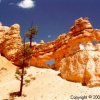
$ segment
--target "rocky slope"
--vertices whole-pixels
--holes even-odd
[[[15,77],[15,73],[17,66],[14,65],[8,60],[4,57],[0,55],[0,84],[5,84],[7,83],[5,82],[10,82],[12,78],[13,80]],[[0,85],[0,86],[1,86],[2,85]]]

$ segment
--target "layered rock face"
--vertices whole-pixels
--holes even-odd
[[[93,29],[92,25],[91,24],[87,18],[80,18],[76,20],[75,21],[75,22],[68,33],[63,34],[59,36],[58,36],[56,40],[50,42],[44,43],[43,39],[40,44],[36,44],[36,42],[32,47],[32,53],[30,61],[30,65],[31,65],[44,68],[51,68],[60,70],[62,78],[72,81],[77,82],[86,83],[87,86],[91,87],[96,86],[100,86],[100,44],[98,43],[100,40],[100,30],[96,29]],[[22,44],[20,34],[20,28],[17,24],[10,27],[5,27],[1,25],[0,28],[0,51],[4,56],[10,60],[15,64],[18,65],[20,64],[20,60],[22,56]],[[52,60],[54,61],[53,64],[49,63],[50,64],[46,63],[50,61]],[[96,44],[94,45],[90,43],[94,43],[96,42]]]

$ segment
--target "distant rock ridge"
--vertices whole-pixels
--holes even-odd
[[[63,34],[57,37],[57,39],[53,41],[49,42],[46,43],[42,40],[40,44],[37,45],[36,42],[32,47],[32,57],[30,63],[30,65],[32,65],[43,68],[51,68],[60,70],[62,78],[72,81],[77,82],[86,83],[87,86],[91,87],[96,86],[100,86],[100,43],[99,45],[100,39],[100,30],[98,29],[94,29],[91,24],[87,18],[80,18],[76,20],[75,21],[75,22],[68,33]],[[0,51],[3,55],[14,63],[14,64],[19,65],[19,60],[21,57],[21,52],[22,45],[20,33],[20,28],[18,24],[16,24],[10,27],[4,27],[1,23],[0,30]],[[47,64],[47,62],[52,61],[50,60],[56,61],[52,64]]]

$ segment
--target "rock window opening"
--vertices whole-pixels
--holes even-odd
[[[51,65],[52,65],[56,62],[55,61],[54,59],[47,61],[46,64]]]

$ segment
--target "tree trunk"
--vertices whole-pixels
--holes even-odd
[[[21,76],[21,80],[20,87],[19,96],[22,96],[23,86],[24,74],[24,65],[22,68]]]
[[[28,66],[30,66],[30,62],[31,54],[32,42],[32,36],[30,36],[30,48],[29,55],[29,59],[28,64],[29,62]]]
[[[20,87],[19,96],[22,96],[23,86],[24,77],[24,73],[25,61],[25,56],[26,58],[25,53],[25,36],[24,39],[24,51],[21,51],[24,53],[22,54],[23,60],[21,68],[21,74]]]
[[[32,46],[32,35],[30,38],[30,50]]]

